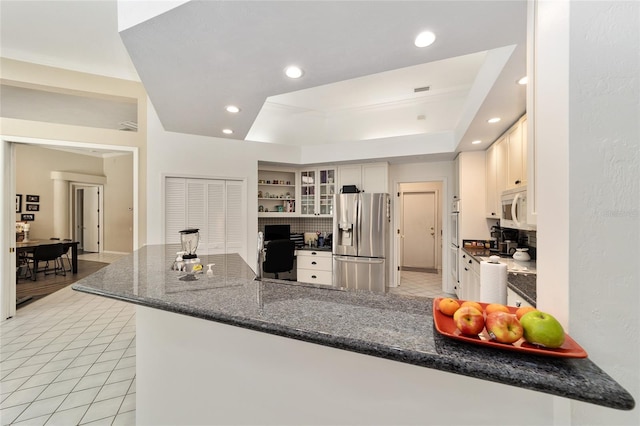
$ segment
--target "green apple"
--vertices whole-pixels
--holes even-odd
[[[524,331],[523,336],[526,341],[530,343],[550,348],[558,348],[564,343],[565,337],[565,333],[563,328],[559,321],[551,315],[547,313],[539,311],[531,311],[521,317],[520,322]]]

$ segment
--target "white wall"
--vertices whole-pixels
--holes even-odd
[[[104,194],[104,224],[105,232],[103,250],[108,251],[130,253],[133,249],[133,154],[110,156],[103,160],[104,168],[104,173],[107,178]]]
[[[589,357],[630,392],[638,404],[640,397],[640,323],[637,311],[640,300],[640,278],[638,242],[640,238],[640,77],[640,2],[539,2],[541,44],[538,43],[536,85],[536,140],[538,156],[538,305],[543,311],[550,308],[564,316],[571,334],[589,353]],[[571,401],[570,424],[611,425],[640,425],[640,410],[622,411]]]

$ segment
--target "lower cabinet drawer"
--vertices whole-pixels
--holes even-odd
[[[306,283],[328,285],[332,285],[332,271],[322,271],[297,268],[297,281]]]
[[[303,256],[297,256],[297,267],[301,269],[310,269],[324,271],[331,271],[332,267],[332,257]]]

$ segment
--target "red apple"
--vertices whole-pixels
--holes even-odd
[[[486,319],[486,327],[489,334],[496,341],[503,343],[513,343],[523,337],[523,328],[515,315],[497,311],[488,315]]]
[[[456,326],[461,333],[467,335],[478,335],[483,329],[485,325],[484,317],[482,312],[471,306],[465,306],[458,309],[454,314],[453,319]]]

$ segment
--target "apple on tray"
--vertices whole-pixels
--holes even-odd
[[[453,319],[457,329],[463,334],[468,335],[478,335],[484,329],[485,321],[483,313],[472,306],[465,306],[460,308],[453,314]]]
[[[539,311],[532,311],[523,315],[520,320],[524,331],[523,335],[526,341],[533,344],[549,348],[559,348],[565,342],[565,333],[563,327],[555,317],[547,313]]]
[[[507,313],[500,311],[496,311],[489,314],[486,319],[486,328],[491,338],[501,343],[513,343],[521,339],[523,336],[524,331],[522,326],[514,314]]]

